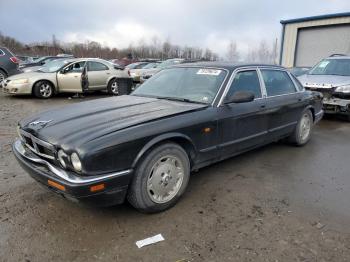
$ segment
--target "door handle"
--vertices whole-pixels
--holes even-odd
[[[74,76],[76,78],[79,76]]]
[[[260,108],[262,108],[262,109],[266,108],[266,105],[261,105]]]
[[[105,74],[109,75],[111,73],[108,72]]]

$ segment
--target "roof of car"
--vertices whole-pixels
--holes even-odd
[[[350,56],[348,55],[333,55],[335,56],[330,56],[325,59],[350,59]]]
[[[209,62],[207,61],[203,62],[187,63],[185,63],[176,65],[176,67],[185,67],[189,66],[200,67],[210,67],[221,68],[226,69],[231,71],[242,67],[268,67],[281,69],[285,69],[284,67],[277,65],[253,63],[235,63],[231,62],[211,61]]]

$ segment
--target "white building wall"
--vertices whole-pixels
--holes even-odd
[[[285,24],[284,34],[284,38],[282,50],[281,65],[287,67],[294,67],[295,52],[297,41],[298,29],[301,28],[311,27],[318,26],[332,25],[345,24],[350,23],[350,17],[338,17],[336,18],[331,18],[323,19],[308,21],[300,22]]]

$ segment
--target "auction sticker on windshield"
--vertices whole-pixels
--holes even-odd
[[[211,69],[199,69],[197,72],[197,74],[204,75],[211,75],[218,76],[221,72],[223,70]]]

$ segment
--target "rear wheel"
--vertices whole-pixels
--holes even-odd
[[[307,110],[303,112],[301,117],[298,122],[296,127],[293,133],[289,138],[289,141],[294,144],[298,146],[302,146],[306,144],[310,140],[313,126],[313,118],[312,114],[310,110]]]
[[[7,76],[7,75],[4,71],[0,69],[0,83],[5,80],[5,79]]]
[[[184,149],[178,145],[173,143],[167,143],[157,147],[150,151],[137,167],[135,173],[134,178],[127,196],[129,203],[141,212],[150,213],[163,211],[175,205],[178,200],[185,191],[189,180],[190,172],[190,165],[188,156]]]
[[[119,95],[119,84],[117,79],[112,79],[108,84],[107,90],[108,88],[108,93],[112,95]]]
[[[52,97],[54,93],[54,88],[52,84],[50,82],[46,81],[43,80],[36,83],[33,88],[33,92],[36,97],[46,99]]]

